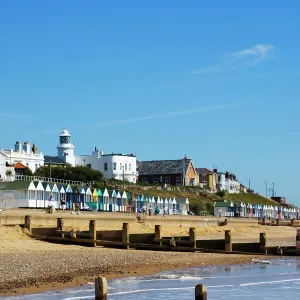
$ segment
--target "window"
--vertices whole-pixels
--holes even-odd
[[[155,184],[159,183],[159,178],[158,177],[154,177],[153,180],[153,184]]]
[[[115,163],[113,163],[113,170],[116,170],[117,166],[117,164]]]
[[[125,163],[125,169],[127,172],[127,163]]]
[[[122,172],[122,163],[120,163],[120,169]]]
[[[36,170],[40,167],[39,166],[38,164],[35,164],[35,168]]]
[[[169,177],[165,177],[165,182],[166,184],[170,184],[171,182],[171,178]]]
[[[26,167],[28,168],[29,167],[29,163],[26,163]]]
[[[147,178],[142,178],[142,183],[147,183]]]
[[[89,168],[91,168],[91,164],[89,164],[85,165]]]
[[[129,171],[131,171],[131,164],[129,164]]]
[[[107,163],[104,163],[104,170],[107,171],[108,170],[108,166]]]
[[[207,175],[202,174],[202,182],[207,182]]]
[[[182,185],[182,178],[183,177],[180,176],[176,177],[176,185]]]

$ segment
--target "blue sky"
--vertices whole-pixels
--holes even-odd
[[[1,45],[0,50],[1,148],[11,148],[16,140],[35,142],[42,152],[49,155],[55,154],[59,135],[63,127],[67,128],[73,136],[77,154],[89,154],[96,145],[106,153],[114,152],[135,153],[139,160],[172,159],[182,158],[184,152],[192,158],[196,167],[218,168],[234,172],[245,186],[251,179],[251,187],[261,193],[265,191],[264,181],[275,182],[276,195],[286,196],[287,200],[300,205],[297,172],[300,168],[299,154],[300,68],[299,54],[300,2],[291,0],[288,4],[278,1],[208,1],[114,1],[10,1],[0,3],[0,27]]]

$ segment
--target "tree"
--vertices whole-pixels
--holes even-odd
[[[30,176],[34,175],[33,174],[33,173],[27,166],[24,170],[23,175]]]
[[[89,167],[77,166],[78,167],[64,166],[54,166],[56,167],[51,167],[51,178],[63,179],[67,180],[78,181],[86,182],[91,181],[100,181],[103,177],[102,173],[98,171],[94,170]],[[50,167],[48,166],[43,166],[38,169],[34,174],[36,176],[46,177],[50,177]]]
[[[226,194],[227,193],[223,190],[221,190],[217,192],[216,195],[222,197],[224,197]]]

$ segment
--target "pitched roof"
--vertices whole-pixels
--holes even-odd
[[[65,164],[65,162],[60,158],[56,156],[44,156],[44,163],[50,163],[51,160],[51,164]]]
[[[214,174],[214,172],[206,168],[197,168],[195,169],[198,174],[204,174],[202,175],[209,174]]]
[[[29,187],[31,182],[23,181],[12,181],[10,182],[0,182],[0,190],[27,190]]]
[[[26,169],[27,167],[21,163],[19,162],[15,164],[14,163],[14,168],[17,169]]]
[[[140,161],[139,164],[139,170],[138,168],[139,175],[151,175],[170,174],[182,174],[184,170],[185,174],[186,173],[190,164],[191,160],[192,159],[181,159],[179,160],[167,160],[145,161]]]

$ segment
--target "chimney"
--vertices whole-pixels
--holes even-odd
[[[33,154],[37,154],[38,153],[38,149],[33,142],[32,150]]]
[[[22,150],[22,146],[19,141],[16,141],[15,146],[15,152],[21,152]]]
[[[218,171],[216,168],[214,169],[213,170],[214,173],[218,173]]]
[[[25,153],[30,153],[30,145],[28,141],[26,141],[25,143],[24,141],[23,150]]]

